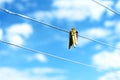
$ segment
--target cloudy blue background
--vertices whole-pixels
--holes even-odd
[[[79,38],[77,47],[75,48],[68,49],[68,33],[53,29],[35,22],[26,19],[0,11],[0,39],[19,45],[21,45],[37,50],[58,56],[77,61],[87,64],[95,66],[97,68],[88,67],[68,62],[51,57],[44,55],[28,51],[8,45],[0,43],[0,80],[120,80],[120,53],[118,49],[111,48],[82,38]],[[107,10],[101,6],[95,3],[90,0],[0,0],[0,7],[5,8],[12,11],[26,15],[36,19],[53,25],[64,29],[69,31],[73,26],[77,29],[80,35],[105,42],[106,43],[111,44],[116,47],[120,47],[120,23],[119,16]],[[120,0],[96,0],[106,5],[119,12],[120,8]]]

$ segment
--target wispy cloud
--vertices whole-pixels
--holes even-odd
[[[43,63],[48,62],[48,59],[46,58],[47,57],[42,54],[36,54],[32,56],[28,56],[27,59],[27,61],[32,62],[30,61],[38,60],[38,61]]]
[[[120,80],[120,71],[115,71],[117,72],[111,72],[107,73],[99,78],[98,80]]]
[[[104,25],[108,28],[112,27],[116,25],[117,21],[109,20],[107,21],[105,21]]]
[[[104,38],[108,36],[109,34],[110,36],[110,31],[103,28],[92,28],[87,30],[86,29],[85,34],[88,36],[94,38]]]
[[[120,0],[118,0],[117,5],[116,3],[115,7],[117,10],[118,12],[120,9]]]
[[[15,44],[20,45],[24,43],[24,39],[26,38],[30,38],[29,37],[33,32],[32,26],[31,25],[26,23],[21,23],[23,24],[15,24],[6,29],[6,39],[10,42]]]
[[[120,21],[118,20],[110,20],[108,21],[107,21],[103,24],[108,28],[113,28],[112,32],[116,34],[114,36],[120,37],[120,33],[119,35],[120,29]]]
[[[120,69],[120,63],[119,65],[120,59],[120,52],[117,50],[113,50],[115,51],[110,52],[112,51],[103,51],[98,53],[93,56],[92,60],[94,65],[95,65],[99,68],[97,69],[104,70],[116,69]],[[116,46],[117,48],[120,44],[119,42],[118,45]]]
[[[101,17],[103,13],[105,10],[104,8],[95,3],[90,0],[70,0],[72,1],[66,0],[54,0],[53,6],[57,8],[58,10],[55,11],[59,14],[55,15],[58,16],[60,18],[65,18],[69,20],[83,20],[89,17],[93,20],[97,20],[101,19]],[[105,1],[104,3],[107,5],[112,5],[112,2],[110,1]]]
[[[23,70],[22,71],[12,68],[6,67],[2,67],[4,68],[0,68],[0,79],[3,80],[17,80],[15,79],[20,80],[65,80],[66,77],[65,76],[64,70],[63,73],[61,69],[47,68],[35,68]],[[55,73],[56,73],[56,75],[52,75]],[[49,76],[49,74],[51,75],[53,76]]]
[[[94,39],[103,39],[110,35],[112,33],[108,30],[103,28],[92,28],[85,30],[81,32],[80,31],[80,35],[88,37]],[[83,46],[89,43],[90,42],[92,42],[90,40],[86,40],[86,39],[79,38],[78,42],[78,46]]]
[[[95,3],[90,0],[70,0],[72,1],[66,0],[54,0],[52,5],[53,7],[54,8],[50,11],[39,11],[35,12],[34,16],[37,18],[39,17],[40,18],[55,19],[64,19],[68,21],[75,21],[84,20],[88,18],[90,18],[92,20],[100,20],[101,18],[101,17],[106,10],[106,9]],[[112,6],[113,2],[111,1],[103,1],[103,4],[107,5]]]

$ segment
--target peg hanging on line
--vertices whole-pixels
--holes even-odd
[[[75,48],[78,42],[78,30],[77,32],[75,28],[72,28],[69,33],[69,47],[68,48],[70,49],[72,45],[74,46]]]

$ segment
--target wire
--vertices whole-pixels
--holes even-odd
[[[88,67],[97,68],[96,66],[91,65],[87,64],[72,60],[65,58],[50,54],[39,51],[33,49],[18,45],[11,43],[1,40],[0,41],[0,42],[10,45],[11,45],[24,49],[32,52],[41,54],[49,56],[62,60],[73,63],[81,65]],[[10,14],[18,16],[31,20],[39,23],[47,26],[61,31],[69,33],[69,31],[67,31],[61,28],[59,28],[55,26],[42,22],[27,16],[17,13],[11,11],[3,8],[0,8],[0,10],[1,10]],[[96,42],[100,44],[108,46],[113,48],[120,49],[120,48],[115,47],[110,44],[105,43],[100,41],[85,37],[85,36],[78,35],[78,36],[89,40],[92,41]],[[106,8],[114,13],[118,15],[120,15],[120,13],[118,13],[115,11],[109,8],[98,2],[94,0],[91,0]]]
[[[120,15],[120,13],[119,13],[116,11],[106,6],[99,2],[95,0],[91,0],[94,2],[98,4],[112,12],[118,15],[119,17]],[[102,43],[99,41],[99,43],[107,45],[112,47],[113,48],[120,49],[120,48],[117,48],[109,44]],[[94,41],[97,42],[98,42],[98,41]]]
[[[58,30],[61,31],[68,33],[70,32],[68,31],[63,29],[49,24],[42,22],[30,17],[17,13],[11,11],[3,8],[0,8],[0,10],[1,10],[10,14],[22,17],[23,18],[25,18],[36,22],[47,26]],[[113,46],[110,44],[105,43],[94,39],[92,39],[81,35],[77,35],[80,37],[94,42],[98,43],[102,45],[105,45],[111,47],[111,48],[120,49],[120,47],[117,47]],[[93,1],[95,0],[91,0]],[[101,5],[102,5],[102,4],[101,3]]]
[[[120,49],[120,47],[116,47],[110,44],[105,43],[94,39],[89,38],[79,35],[78,36],[80,37],[94,42],[99,43],[99,44],[108,46],[115,49]]]
[[[94,2],[98,4],[107,9],[116,14],[120,16],[120,13],[119,13],[112,9],[106,6],[99,2],[95,0],[91,0]]]
[[[69,33],[69,31],[67,31],[58,27],[52,25],[42,22],[30,17],[17,13],[11,11],[4,8],[0,8],[0,10],[1,10],[10,14],[22,17],[36,22],[47,26],[61,31]]]
[[[73,63],[78,64],[84,66],[94,68],[98,68],[95,66],[83,63],[69,59],[61,57],[54,55],[46,53],[36,50],[35,50],[31,48],[26,47],[19,45],[18,45],[8,42],[1,40],[0,41],[1,42],[5,44],[12,45],[13,45],[13,46],[21,48],[25,50],[30,51],[34,53],[42,54],[48,56],[62,60]]]

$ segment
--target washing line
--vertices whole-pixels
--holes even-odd
[[[88,67],[97,68],[96,66],[91,65],[87,64],[72,60],[65,58],[50,54],[39,51],[29,48],[19,45],[18,45],[11,43],[1,40],[0,41],[0,42],[11,45],[24,49],[32,52],[41,54],[49,56],[62,60],[73,63],[81,65]],[[63,29],[49,24],[42,22],[30,17],[17,13],[11,11],[4,8],[0,8],[0,10],[4,11],[10,14],[18,16],[31,20],[39,23],[47,26],[61,31],[69,33],[69,31]],[[119,47],[115,47],[110,44],[105,43],[94,39],[89,38],[84,36],[78,35],[79,37],[84,38],[88,40],[96,42],[100,44],[108,46],[113,48],[120,49]],[[105,6],[102,4],[94,0],[91,1],[93,1],[104,7],[109,10],[118,15],[120,15],[120,13],[118,13],[110,8],[109,8],[106,6]]]
[[[108,7],[99,2],[95,0],[91,0],[94,2],[105,8],[114,13],[120,16],[120,13],[119,13],[111,8]]]
[[[41,54],[55,58],[65,61],[77,64],[88,67],[94,68],[98,69],[97,68],[96,66],[87,64],[80,62],[69,59],[61,57],[51,54],[43,52],[36,50],[35,50],[31,48],[26,47],[12,43],[6,41],[0,40],[0,42],[6,44],[11,45],[16,47],[21,48],[25,50],[30,51],[37,54]]]
[[[64,32],[69,33],[69,31],[63,29],[56,26],[54,26],[50,24],[48,24],[44,22],[40,21],[30,17],[26,16],[22,14],[16,13],[7,9],[4,8],[0,8],[0,10],[1,10],[7,13],[18,16],[24,18],[31,20],[38,23],[42,24],[51,28],[53,28],[60,31]],[[79,37],[92,41],[100,44],[103,45],[111,47],[111,48],[120,49],[120,47],[116,47],[110,44],[97,40],[93,39],[80,35],[78,35]],[[93,1],[94,1],[95,0],[93,0]]]
[[[69,31],[67,31],[61,28],[48,24],[43,22],[30,17],[26,16],[22,14],[16,13],[12,11],[8,10],[4,8],[0,8],[0,10],[1,10],[10,14],[18,16],[24,18],[28,19],[33,21],[44,25],[58,30],[69,33]]]

